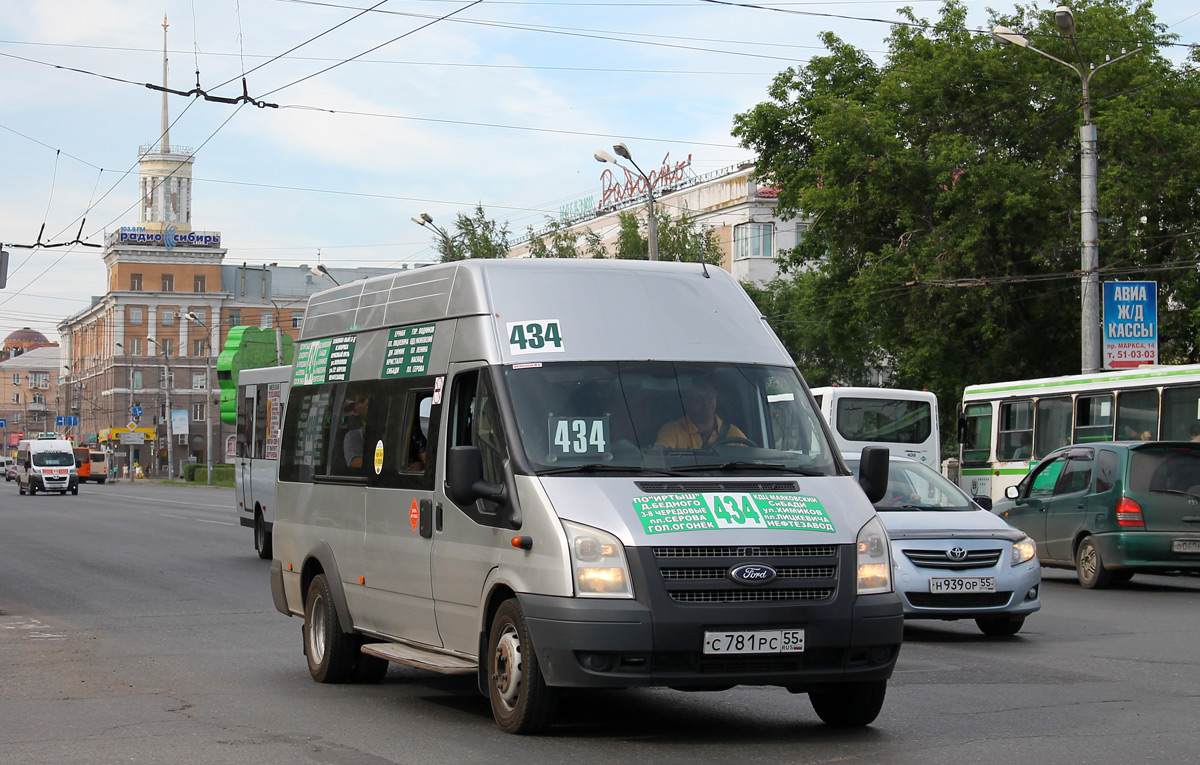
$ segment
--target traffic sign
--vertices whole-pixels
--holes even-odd
[[[5,418],[0,418],[0,428],[7,428],[7,419]]]
[[[127,429],[130,431],[134,431],[136,428],[136,423],[132,421],[130,421],[127,425]]]
[[[67,419],[67,426],[79,426],[79,420],[78,416],[69,416]]]
[[[65,426],[66,422],[64,416],[57,416],[56,419],[56,425],[59,427]]]
[[[135,417],[139,417],[143,414],[141,406],[133,406],[132,409],[132,415]],[[132,430],[132,425],[131,428]]]

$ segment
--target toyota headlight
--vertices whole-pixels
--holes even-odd
[[[885,530],[879,518],[875,515],[858,533],[856,542],[857,560],[857,594],[886,593],[892,591],[890,543]]]
[[[563,520],[562,524],[566,533],[574,576],[576,596],[583,597],[631,598],[633,594],[629,569],[621,542],[613,535],[595,528]]]
[[[1036,555],[1036,544],[1032,539],[1027,536],[1014,543],[1012,548],[1011,565],[1015,566],[1030,560]]]

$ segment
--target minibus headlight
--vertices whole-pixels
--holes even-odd
[[[1036,546],[1034,541],[1027,536],[1014,543],[1012,551],[1011,565],[1017,565],[1025,562],[1033,558],[1036,553]]]
[[[857,564],[857,594],[886,593],[892,591],[890,543],[880,519],[876,515],[859,531],[856,542]]]
[[[574,577],[576,596],[581,597],[633,598],[632,586],[623,546],[615,536],[595,528],[563,520],[562,524],[566,533]]]

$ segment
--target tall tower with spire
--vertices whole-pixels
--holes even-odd
[[[169,136],[168,92],[162,92],[160,135],[157,144],[139,146],[140,180],[140,222],[147,232],[161,233],[170,228],[174,233],[185,234],[191,231],[192,219],[192,178],[193,150],[189,147],[171,146]],[[164,14],[163,27],[163,88],[168,87],[167,18]]]

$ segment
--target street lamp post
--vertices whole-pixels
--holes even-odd
[[[1080,63],[1078,67],[1029,44],[1028,39],[1006,27],[996,25],[991,36],[1001,44],[1011,44],[1030,50],[1069,68],[1079,76],[1081,82],[1083,123],[1079,130],[1081,154],[1081,369],[1084,374],[1101,370],[1101,319],[1099,278],[1098,143],[1096,126],[1092,123],[1090,107],[1090,80],[1100,69],[1140,52],[1141,46],[1092,68],[1084,63],[1076,41],[1073,13],[1068,6],[1060,6],[1055,10],[1054,21],[1061,31],[1070,38]]]
[[[411,216],[411,220],[415,223],[423,227],[428,227],[437,233],[443,241],[445,249],[444,260],[453,260],[454,250],[454,237],[450,236],[444,228],[440,227],[434,223],[434,218],[427,213],[423,212],[416,216]]]
[[[618,142],[612,146],[617,155],[629,161],[637,172],[645,182],[647,187],[648,207],[648,230],[649,260],[658,261],[658,235],[657,222],[654,211],[654,191],[652,181],[641,169],[633,159],[625,143]],[[594,152],[594,157],[598,162],[614,164],[625,169],[614,157],[603,150]]]
[[[164,359],[163,378],[163,386],[166,410],[165,426],[167,459],[168,463],[168,480],[174,480],[172,432],[172,412],[170,398],[170,389],[171,385],[168,352],[165,346],[152,338],[146,339],[162,350]]]
[[[205,442],[206,446],[207,478],[207,484],[211,486],[213,482],[212,437],[212,353],[211,336],[212,330],[193,312],[187,312],[186,319],[204,328],[206,335],[205,347],[206,355],[206,404],[205,408],[206,430]]]
[[[136,424],[134,413],[135,402],[134,401],[134,373],[132,359],[129,364],[129,413],[131,424]],[[127,448],[127,470],[131,483],[135,480],[134,459],[134,448],[131,441]],[[129,354],[121,342],[117,342],[113,344],[122,350],[122,354]]]

